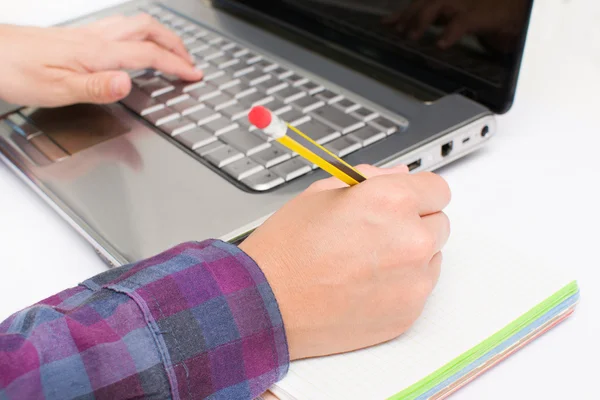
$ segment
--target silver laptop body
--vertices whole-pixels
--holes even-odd
[[[150,71],[133,71],[134,91],[124,102],[106,106],[82,105],[57,109],[33,109],[0,103],[0,158],[73,226],[110,265],[120,265],[148,257],[184,241],[217,238],[234,242],[241,240],[281,206],[316,180],[329,176],[271,142],[258,140],[259,132],[251,132],[243,113],[253,104],[264,104],[331,148],[352,165],[367,163],[386,167],[404,163],[414,172],[439,168],[483,146],[496,132],[494,113],[507,111],[512,100],[522,45],[510,69],[508,90],[493,112],[466,89],[445,92],[406,73],[395,72],[391,84],[385,69],[374,65],[365,55],[287,22],[280,26],[273,17],[252,9],[249,1],[216,1],[178,0],[156,3],[136,0],[69,23],[79,24],[117,13],[130,15],[145,10],[182,35],[187,46],[211,78],[196,87]],[[314,26],[330,30],[322,19],[329,16],[327,8],[317,11],[321,7],[340,7],[326,2],[304,0],[297,13],[308,18],[320,12]]]

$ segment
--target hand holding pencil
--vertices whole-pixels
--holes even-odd
[[[366,179],[359,171],[313,140],[301,131],[282,120],[276,115],[261,105],[252,108],[248,116],[250,122],[259,129],[283,145],[331,174],[347,184],[352,186],[364,181]]]

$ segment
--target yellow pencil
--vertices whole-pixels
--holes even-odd
[[[350,186],[358,184],[366,179],[363,175],[350,165],[297,129],[284,121],[263,106],[257,106],[252,109],[248,116],[250,122],[259,129],[279,143],[313,163]]]

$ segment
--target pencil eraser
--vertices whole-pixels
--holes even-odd
[[[248,115],[249,122],[253,125],[259,129],[263,129],[270,125],[272,118],[271,112],[263,106],[254,106],[250,111]]]

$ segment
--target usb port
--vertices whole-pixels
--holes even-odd
[[[408,166],[409,171],[412,171],[420,167],[421,165],[421,159],[419,159],[415,161],[409,164],[408,164],[407,168]]]
[[[444,158],[445,157],[450,154],[453,148],[453,143],[452,141],[442,145],[441,150],[441,154]]]

